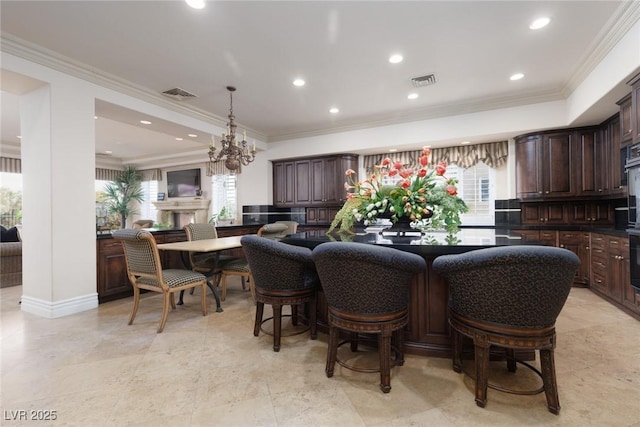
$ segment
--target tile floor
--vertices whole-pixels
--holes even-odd
[[[282,351],[274,354],[270,335],[252,336],[252,325],[255,309],[248,292],[242,292],[238,283],[230,286],[223,313],[216,313],[213,298],[209,300],[210,314],[201,317],[197,295],[185,297],[185,305],[170,313],[164,333],[156,334],[162,303],[157,294],[145,294],[135,324],[127,326],[130,298],[103,304],[96,309],[58,319],[45,319],[19,311],[20,287],[1,289],[1,425],[76,426],[497,426],[640,426],[640,323],[585,289],[573,289],[557,324],[558,335],[556,357],[561,409],[559,417],[548,412],[544,395],[516,396],[489,390],[487,408],[475,406],[472,381],[452,371],[450,360],[407,355],[405,366],[392,369],[392,392],[384,395],[378,387],[378,374],[356,373],[337,366],[333,379],[325,377],[326,335],[320,334],[318,341],[310,341],[307,334],[284,338]],[[55,422],[11,420],[20,411],[57,411]],[[525,383],[532,378],[525,368],[517,372]]]

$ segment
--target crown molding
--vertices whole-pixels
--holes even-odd
[[[225,129],[228,120],[191,105],[182,105],[142,86],[136,85],[131,82],[60,54],[51,50],[4,32],[0,32],[0,50],[24,59],[111,90],[139,99],[162,108],[188,116]],[[255,134],[256,138],[264,140],[267,136],[249,127],[239,124],[250,133]]]
[[[623,2],[611,17],[594,42],[587,50],[580,65],[571,77],[561,92],[566,99],[586,78],[637,22],[640,18],[640,2],[636,1]]]

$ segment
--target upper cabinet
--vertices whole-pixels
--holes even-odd
[[[575,134],[569,130],[520,136],[516,138],[516,185],[517,197],[524,199],[534,199],[572,197],[575,193],[574,161],[575,145]]]
[[[632,103],[630,115],[631,115],[631,121],[632,143],[640,143],[640,74],[632,79],[629,83],[632,87],[631,99]]]
[[[344,183],[346,179],[345,173],[347,169],[357,169],[358,156],[353,154],[341,154],[341,155],[273,161],[274,181],[273,179],[274,205],[283,207],[287,206],[310,207],[337,206],[344,203],[346,192],[344,188]]]
[[[631,93],[625,97],[621,99],[618,103],[620,107],[620,131],[621,143],[625,145],[631,142],[633,138],[633,132],[631,124],[631,116],[632,104]]]

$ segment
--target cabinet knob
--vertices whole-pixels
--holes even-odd
[[[560,248],[564,248],[566,246],[564,244],[560,244]]]
[[[543,192],[541,191],[539,191],[538,194],[543,194]]]
[[[598,192],[602,192],[603,191],[600,187],[598,190]]]
[[[549,191],[545,191],[545,194],[549,194]]]
[[[585,250],[590,250],[590,248],[591,247],[587,246],[586,245]]]

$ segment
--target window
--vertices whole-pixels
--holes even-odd
[[[219,214],[223,207],[225,208],[229,218],[228,219],[237,218],[237,176],[234,174],[225,174],[221,175],[213,175],[211,178],[211,196],[212,210],[213,214]]]
[[[143,192],[144,196],[144,200],[141,204],[140,209],[140,219],[152,219],[155,223],[157,216],[157,211],[153,203],[157,201],[158,185],[158,181],[153,180],[149,181],[143,181],[141,185]]]
[[[448,165],[446,176],[450,178],[454,178],[458,179],[458,191],[460,196],[466,203],[470,210],[465,214],[461,215],[462,225],[495,225],[494,207],[495,203],[494,170],[480,161],[479,163],[467,169],[462,169],[455,165]]]

